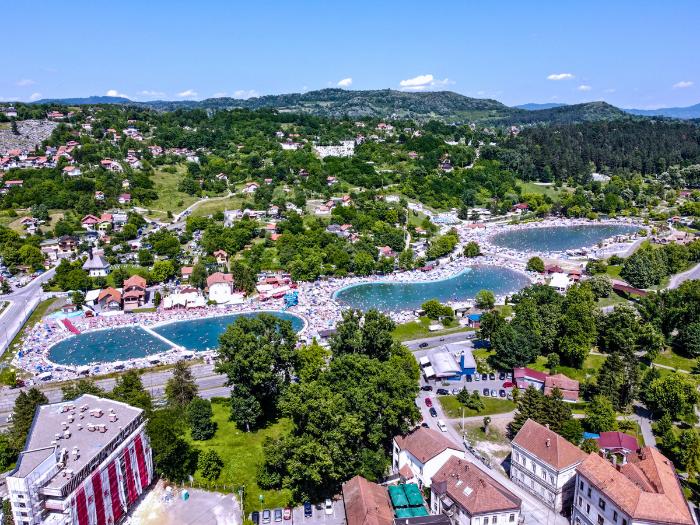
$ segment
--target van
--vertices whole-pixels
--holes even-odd
[[[443,432],[447,432],[447,427],[445,423],[441,418],[437,423],[438,428]]]

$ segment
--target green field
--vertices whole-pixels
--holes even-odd
[[[586,378],[596,375],[605,360],[605,356],[599,355],[589,355],[584,362],[582,369],[577,369],[569,367],[563,366],[558,367],[557,372],[565,375],[580,382],[584,382]],[[547,360],[545,356],[539,356],[535,363],[527,365],[529,367],[535,370],[546,372],[550,372],[546,365]]]
[[[667,350],[659,355],[654,361],[654,363],[671,367],[675,369],[684,370],[690,372],[697,364],[697,360],[684,357],[670,350]]]
[[[620,273],[622,269],[622,265],[609,265],[606,270],[606,274],[612,279],[620,279]]]
[[[464,408],[464,417],[479,416],[483,416],[510,412],[515,410],[515,403],[510,400],[498,398],[482,397],[482,401],[484,405],[484,409],[480,411],[476,411],[468,408]],[[438,399],[448,418],[454,419],[462,417],[462,409],[463,405],[457,400],[456,396],[449,395],[447,396],[439,396]]]
[[[532,182],[518,181],[523,194],[531,193],[534,194],[538,194],[548,196],[555,202],[560,200],[562,194],[570,191],[564,186],[559,189],[552,185],[550,186],[544,186],[536,184]]]
[[[240,209],[241,205],[244,201],[241,197],[231,197],[224,199],[212,199],[207,201],[203,201],[192,210],[192,216],[206,216],[215,214],[216,212],[228,210]]]
[[[158,195],[158,199],[154,201],[149,205],[149,209],[160,212],[165,213],[169,211],[176,213],[181,211],[198,200],[198,198],[179,191],[177,189],[180,182],[186,171],[185,165],[177,165],[177,173],[170,173],[157,169],[150,179],[154,182],[154,188]]]
[[[471,328],[456,326],[447,328],[443,330],[432,332],[428,330],[431,320],[424,318],[419,318],[421,320],[397,325],[393,333],[394,338],[400,341],[408,341],[422,338],[431,337],[474,330]]]
[[[291,421],[283,419],[266,428],[255,432],[246,432],[239,430],[235,424],[228,419],[230,411],[226,402],[212,402],[213,415],[218,427],[216,434],[212,439],[205,441],[194,441],[187,437],[200,451],[215,450],[223,460],[224,467],[215,485],[227,485],[226,491],[231,492],[241,485],[245,485],[245,509],[254,509],[259,507],[259,495],[263,495],[265,508],[283,507],[288,505],[291,499],[291,493],[287,490],[276,491],[270,490],[263,490],[257,485],[256,478],[258,466],[263,460],[263,443],[268,438],[276,438],[289,432],[291,428]],[[208,484],[197,471],[195,475],[196,481],[204,485]]]

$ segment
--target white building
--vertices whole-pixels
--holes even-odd
[[[217,272],[207,277],[207,283],[208,297],[210,301],[214,301],[218,304],[225,304],[230,302],[233,298],[233,276],[230,274],[226,274],[221,272]]]
[[[644,447],[637,453],[629,454],[624,462],[616,465],[597,454],[592,453],[578,466],[575,481],[574,503],[570,522],[575,525],[694,525],[694,521],[672,462],[664,456],[654,447]]]
[[[570,507],[573,497],[576,468],[588,456],[583,451],[553,431],[529,418],[512,441],[512,450],[510,476],[512,481],[528,491],[558,512]]]
[[[105,260],[100,254],[93,254],[91,250],[88,253],[88,257],[83,264],[82,268],[88,272],[90,277],[106,277],[110,271],[110,263]]]
[[[564,293],[571,286],[572,282],[568,275],[565,273],[558,272],[551,274],[551,279],[548,285],[553,288],[560,293]]]
[[[25,448],[20,454],[16,467],[7,477],[7,487],[15,524],[22,525],[120,523],[153,479],[152,454],[148,437],[145,432],[145,421],[143,410],[123,403],[86,394],[73,401],[44,405],[38,408],[28,435]]]
[[[432,478],[447,461],[451,457],[465,458],[465,453],[450,440],[441,433],[429,428],[420,427],[405,436],[396,436],[393,440],[392,469],[396,473],[400,472],[408,474],[406,468],[409,469],[421,487],[430,487]],[[408,479],[411,475],[404,475]]]
[[[442,513],[448,515],[453,525],[515,525],[519,523],[522,501],[506,488],[469,461],[452,456],[432,479],[430,505],[432,514]]]
[[[340,145],[322,146],[314,146],[314,150],[321,159],[329,156],[342,157],[349,157],[354,155],[355,142],[352,140],[347,140],[345,141],[341,141]]]

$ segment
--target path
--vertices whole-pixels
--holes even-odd
[[[667,289],[673,289],[677,288],[684,282],[688,280],[700,279],[700,263],[690,269],[684,272],[671,276]]]
[[[209,202],[213,201],[224,200],[230,198],[235,194],[230,189],[225,196],[214,197],[210,197],[202,198],[197,201],[186,208],[181,212],[173,216],[172,224],[174,224],[181,221],[183,217],[187,215],[197,207],[204,202]]]

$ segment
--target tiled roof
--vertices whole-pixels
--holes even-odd
[[[558,374],[545,377],[545,384],[544,393],[549,395],[554,388],[558,388],[562,393],[564,399],[570,401],[578,401],[579,393],[579,382],[568,377],[562,374]]]
[[[580,449],[561,436],[532,419],[528,419],[517,434],[512,443],[525,450],[557,470],[562,470],[582,462],[588,456]]]
[[[672,462],[664,456],[654,447],[644,447],[637,453],[627,455],[627,464],[619,466],[614,465],[597,454],[590,454],[578,468],[578,472],[635,520],[686,525],[694,524]]]
[[[533,380],[540,382],[544,382],[548,376],[546,373],[525,367],[520,368],[514,368],[513,375],[515,379],[525,378]]]
[[[98,297],[98,301],[102,301],[104,298],[111,297],[111,301],[112,300],[119,302],[121,301],[122,296],[120,292],[113,288],[109,287],[100,291]]]
[[[389,525],[393,523],[394,515],[387,489],[358,475],[343,484],[342,489],[347,525]]]
[[[213,284],[222,283],[233,283],[233,278],[231,274],[225,274],[221,272],[217,272],[207,277],[207,287],[211,287]]]
[[[471,516],[494,512],[518,511],[522,500],[470,462],[453,456],[443,466],[432,479],[432,490],[440,496],[446,495],[463,509]]]
[[[625,449],[635,451],[639,448],[639,445],[636,438],[630,435],[620,432],[601,432],[598,441],[599,448],[612,449]]]
[[[457,446],[440,432],[422,426],[412,432],[404,436],[397,436],[394,439],[401,450],[406,450],[419,460],[420,462],[425,463],[438,455],[447,449],[460,450]]]
[[[133,275],[123,282],[123,286],[125,290],[130,287],[134,286],[136,287],[145,288],[147,283],[145,279],[138,275]]]

